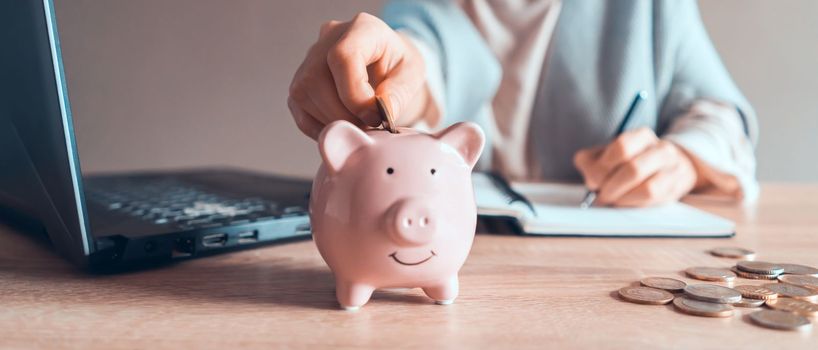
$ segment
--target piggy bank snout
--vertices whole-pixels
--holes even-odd
[[[396,243],[403,246],[417,246],[427,244],[433,239],[436,232],[436,220],[430,207],[424,200],[417,198],[407,198],[397,202],[391,207],[387,216],[387,223],[392,240]]]

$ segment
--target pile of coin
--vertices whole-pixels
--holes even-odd
[[[623,300],[640,304],[659,305],[673,303],[678,311],[691,315],[709,317],[731,317],[734,313],[735,307],[758,308],[765,306],[769,308],[751,313],[749,317],[754,324],[772,329],[791,330],[799,330],[811,328],[810,318],[818,318],[818,268],[795,264],[782,264],[759,261],[754,261],[755,253],[747,249],[732,247],[721,247],[710,250],[711,255],[725,258],[744,259],[739,261],[731,268],[709,267],[701,266],[688,268],[683,272],[691,278],[703,281],[732,283],[738,278],[770,281],[760,285],[747,284],[730,287],[706,283],[690,284],[680,280],[664,277],[648,277],[641,280],[639,286],[628,286],[619,290],[619,295]]]

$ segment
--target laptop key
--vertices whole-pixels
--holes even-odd
[[[253,217],[252,217],[248,215],[237,215],[230,218],[229,221],[230,224],[241,224],[248,223],[252,221]]]
[[[254,221],[262,221],[273,220],[279,217],[275,216],[276,215],[262,215],[260,216],[256,216],[254,217]]]
[[[284,213],[288,213],[303,212],[304,210],[302,207],[298,206],[289,206],[283,209]]]
[[[196,219],[192,220],[189,220],[183,223],[184,225],[193,226],[198,226],[203,224],[207,224],[213,222],[209,219]]]

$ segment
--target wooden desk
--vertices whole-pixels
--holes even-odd
[[[818,186],[765,184],[761,200],[755,207],[739,208],[709,204],[701,207],[740,222],[736,239],[643,239],[537,238],[480,234],[461,274],[461,296],[451,306],[435,306],[417,290],[377,292],[370,303],[357,313],[339,311],[335,302],[332,276],[310,241],[294,243],[191,261],[153,270],[116,275],[92,276],[79,271],[34,241],[0,225],[0,347],[142,348],[325,347],[334,347],[501,348],[742,348],[818,348],[818,323],[811,332],[774,331],[751,325],[746,315],[754,309],[740,309],[734,317],[722,319],[689,316],[675,311],[672,306],[647,306],[618,301],[615,291],[646,276],[667,276],[688,280],[679,271],[694,265],[731,266],[733,261],[708,255],[706,249],[731,244],[757,250],[759,260],[801,263],[818,267]]]

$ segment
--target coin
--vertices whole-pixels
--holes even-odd
[[[698,316],[711,317],[727,317],[732,316],[734,308],[730,305],[726,304],[714,303],[690,299],[684,296],[676,297],[673,302],[674,306],[679,310],[685,313]]]
[[[755,252],[747,249],[735,247],[718,247],[711,250],[710,249],[710,253],[715,256],[729,258],[742,258],[746,260],[753,260],[755,256]]]
[[[776,264],[784,268],[783,274],[806,275],[815,276],[813,277],[818,277],[818,269],[808,266],[796,264]]]
[[[787,297],[795,299],[805,300],[811,302],[818,302],[818,292],[805,288],[798,286],[785,283],[770,283],[762,285],[762,286],[773,291],[778,293],[780,297]]]
[[[781,274],[784,270],[782,266],[771,263],[759,261],[739,261],[736,265],[737,268],[743,271],[753,273],[767,275],[776,275]]]
[[[739,292],[727,287],[709,284],[697,284],[693,285],[689,285],[684,288],[685,295],[691,298],[703,301],[728,304],[740,301],[742,297]]]
[[[721,281],[728,282],[732,281],[736,278],[736,274],[727,269],[723,268],[701,267],[691,267],[687,269],[686,268],[685,273],[692,278],[707,281]]]
[[[681,292],[687,284],[682,281],[670,278],[660,277],[648,277],[641,280],[640,283],[644,286],[652,288],[660,289],[672,292]]]
[[[376,103],[379,113],[381,117],[383,128],[391,133],[398,133],[394,117],[385,102],[380,96],[375,96]]]
[[[622,288],[618,291],[619,294],[624,300],[641,304],[658,305],[670,303],[674,299],[674,295],[664,290],[645,287],[629,287],[631,286]]]
[[[774,329],[789,330],[796,330],[810,328],[812,323],[805,317],[784,311],[774,310],[763,310],[750,314],[750,319],[755,323],[761,326]]]
[[[733,306],[742,307],[759,307],[765,304],[765,300],[757,299],[746,298],[742,297],[742,299],[738,302],[732,304]]]
[[[777,277],[779,281],[785,283],[798,286],[816,291],[818,291],[818,277],[809,276],[805,275],[782,275]]]
[[[737,291],[745,298],[757,299],[766,300],[775,299],[778,297],[778,293],[766,288],[760,286],[748,285],[740,285],[732,288]]]
[[[818,316],[818,304],[814,304],[806,301],[788,298],[779,298],[781,299],[769,300],[766,302],[769,307],[773,309],[796,313],[804,316],[811,317]]]
[[[743,278],[752,279],[777,280],[778,275],[771,275],[759,274],[743,271],[734,266],[730,270],[734,273]]]

